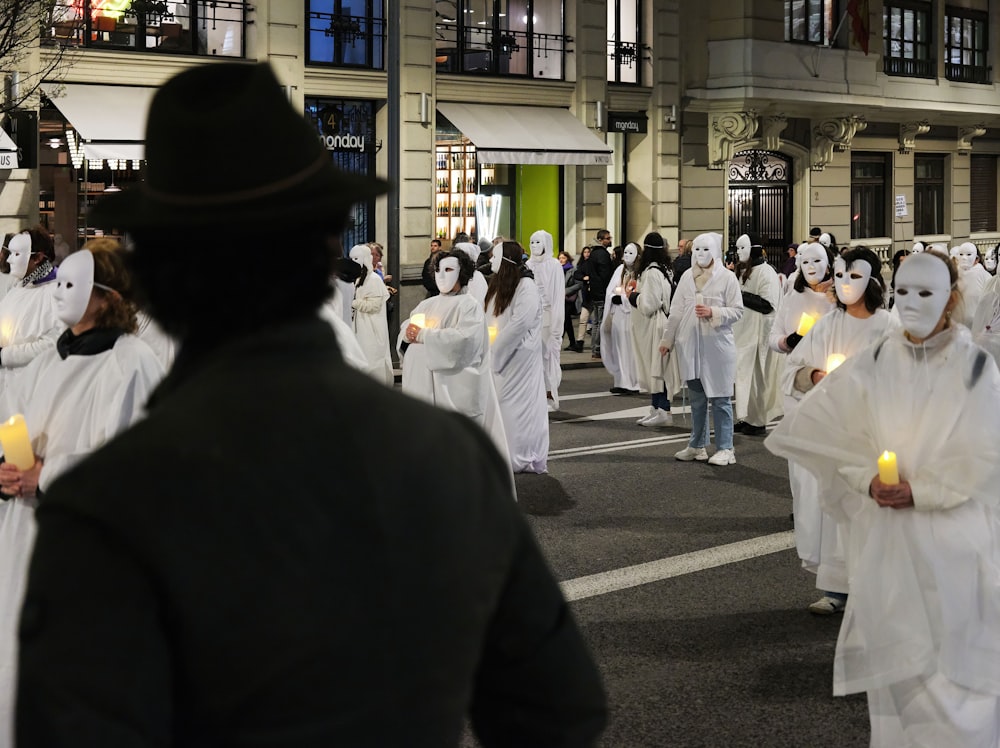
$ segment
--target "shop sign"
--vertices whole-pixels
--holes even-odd
[[[321,100],[315,112],[319,127],[319,140],[328,151],[337,152],[364,153],[371,150],[374,144],[374,109],[370,101]]]
[[[16,151],[0,151],[0,169],[13,169],[18,168],[18,160]]]
[[[647,115],[643,112],[608,112],[608,132],[615,132],[634,133],[641,134],[647,132]]]

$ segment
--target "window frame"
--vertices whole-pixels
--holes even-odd
[[[948,188],[947,171],[948,162],[947,154],[929,153],[914,154],[914,235],[946,235],[945,194]],[[926,164],[937,163],[941,166],[941,176],[919,176],[921,162]],[[926,225],[928,203],[934,203],[930,206],[932,215],[930,219],[932,225]]]
[[[841,3],[836,0],[785,0],[784,9],[784,41],[791,43],[821,46],[833,42],[833,34],[837,28],[837,22],[841,15]],[[815,6],[819,6],[820,10],[819,14],[820,20],[817,37],[814,39],[810,25],[811,9]],[[796,24],[800,24],[805,33],[796,36]],[[800,3],[802,7],[802,13],[796,14],[795,3]]]
[[[889,236],[889,195],[891,186],[890,179],[892,172],[892,154],[887,152],[851,152],[851,215],[859,218],[851,221],[851,240],[878,238]],[[882,168],[881,176],[856,176],[856,167],[862,164],[880,164]],[[875,215],[869,219],[871,213],[870,208],[874,208]]]
[[[945,75],[948,80],[980,84],[991,84],[992,67],[989,63],[989,13],[982,11],[951,6],[945,8],[945,28],[944,32],[945,52]],[[981,49],[976,46],[974,40],[971,47],[953,45],[953,26],[957,23],[963,25],[970,24],[972,28],[972,36],[975,41],[977,26],[981,31],[983,45]],[[979,63],[964,61],[966,55],[979,59]],[[956,50],[962,62],[954,62],[953,57]],[[964,33],[960,32],[959,36],[964,41]]]
[[[998,231],[997,205],[998,189],[998,179],[1000,179],[1000,157],[995,154],[971,154],[970,159],[970,233],[993,233]],[[984,163],[986,173],[980,173]]]
[[[386,39],[386,9],[384,0],[365,0],[365,15],[352,15],[349,10],[345,14],[342,0],[307,0],[305,4],[306,22],[305,47],[306,66],[380,70],[385,69]],[[331,37],[333,46],[331,59],[313,59],[316,34]],[[355,49],[360,40],[364,43],[363,62],[344,61],[347,48]],[[332,11],[320,10],[315,7],[320,4],[327,6],[332,5]],[[345,31],[339,34],[334,27],[339,24]],[[362,19],[359,24],[352,19]]]
[[[614,28],[609,27],[608,51],[609,69],[608,82],[622,85],[643,86],[643,68],[644,54],[648,48],[644,41],[644,13],[643,0],[607,0],[609,6],[614,6],[613,14]],[[635,5],[635,43],[621,41],[622,37],[622,2],[628,2]],[[623,80],[622,72],[623,67],[631,69],[634,65],[634,80]],[[610,74],[613,68],[614,74]]]
[[[905,77],[937,78],[937,50],[935,44],[933,3],[928,0],[886,0],[883,9],[883,71],[889,75]],[[905,33],[907,13],[913,14],[911,23],[915,31],[919,30],[920,16],[923,17],[923,26],[926,30],[926,38],[906,38]],[[889,36],[892,32],[891,15],[899,10],[901,34],[898,38]],[[900,46],[903,54],[891,54],[894,43]],[[909,44],[914,48],[908,56],[905,50]]]

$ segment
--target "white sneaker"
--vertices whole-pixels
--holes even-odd
[[[708,464],[720,466],[728,465],[736,463],[735,452],[731,449],[720,449],[708,459]]]
[[[672,414],[668,411],[657,409],[657,413],[642,422],[642,426],[653,428],[659,428],[672,425],[673,421]]]
[[[689,446],[674,454],[675,459],[682,461],[690,461],[694,460],[699,461],[704,461],[709,459],[705,448],[693,448]]]
[[[549,412],[557,412],[559,409],[555,403],[553,399],[547,399],[547,407]]]
[[[846,606],[845,600],[828,596],[824,596],[807,607],[808,611],[816,615],[831,615],[843,612]]]
[[[650,405],[649,412],[637,420],[636,423],[639,425],[645,425],[645,422],[656,415],[656,408]]]

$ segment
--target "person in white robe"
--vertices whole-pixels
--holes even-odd
[[[827,373],[880,339],[891,326],[890,314],[884,309],[884,282],[880,273],[881,262],[871,250],[861,247],[848,251],[834,260],[834,283],[838,308],[821,318],[788,356],[781,387],[786,395],[800,401],[813,389],[822,383]],[[810,612],[821,616],[842,612],[850,590],[841,535],[836,522],[821,510],[822,498],[818,491],[798,495],[794,504],[794,521],[796,545],[803,567],[816,575],[816,587],[823,592],[821,598],[807,606]]]
[[[980,261],[977,247],[972,242],[965,242],[952,249],[951,254],[959,270],[960,278],[960,288],[963,302],[961,310],[962,317],[959,321],[969,327],[974,326],[974,315],[977,307],[993,277],[986,270]]]
[[[833,372],[764,442],[772,452],[795,459],[817,474],[825,509],[844,526],[851,593],[840,631],[834,665],[834,695],[868,692],[872,748],[908,746],[984,748],[1000,745],[1000,526],[997,515],[1000,479],[1000,442],[988,437],[1000,419],[1000,373],[987,353],[974,344],[967,329],[951,320],[960,299],[958,275],[943,254],[927,252],[909,257],[897,275],[896,305],[902,325]]]
[[[669,354],[661,355],[659,351],[660,339],[665,328],[670,307],[672,270],[665,240],[658,232],[646,234],[636,268],[637,283],[634,291],[627,296],[632,310],[630,317],[633,349],[641,388],[648,389],[651,395],[651,405],[648,413],[636,422],[649,428],[660,428],[672,425],[671,396],[680,389],[680,375],[675,357]]]
[[[750,436],[760,436],[766,434],[766,425],[782,413],[780,383],[781,359],[769,346],[770,333],[782,296],[778,274],[767,261],[762,246],[753,242],[748,234],[743,234],[737,240],[736,245],[739,261],[737,269],[745,313],[733,326],[734,340],[737,351],[737,374],[735,388],[735,431]]]
[[[164,371],[169,371],[176,355],[177,344],[174,338],[167,333],[146,313],[139,311],[137,319],[137,330],[136,335],[151,348],[159,360]]]
[[[53,348],[62,328],[56,315],[54,295],[56,271],[51,262],[51,241],[35,229],[16,234],[8,244],[10,252],[8,260],[12,277],[18,280],[0,302],[0,382],[4,386],[17,376],[17,372],[42,353]]]
[[[508,444],[490,364],[490,341],[484,308],[467,290],[476,270],[469,255],[456,246],[453,250],[436,254],[432,267],[439,294],[421,301],[402,323],[396,346],[401,360],[403,392],[440,407],[462,413],[475,421],[491,436],[502,454],[508,454]]]
[[[735,464],[732,399],[736,375],[736,353],[732,326],[744,313],[741,291],[735,275],[724,266],[719,234],[707,233],[696,237],[692,243],[692,267],[681,278],[672,301],[666,327],[660,343],[660,354],[671,352],[677,356],[681,376],[687,385],[691,398],[692,430],[687,447],[675,454],[675,459],[683,461],[698,460],[721,466]],[[706,448],[709,441],[709,407],[715,429],[716,451],[709,459]]]
[[[637,394],[645,387],[641,380],[633,343],[631,316],[634,308],[627,302],[629,297],[636,289],[638,276],[636,270],[640,248],[634,243],[627,243],[622,252],[622,262],[614,269],[606,291],[605,310],[602,322],[601,339],[602,363],[613,378],[611,394]]]
[[[374,271],[371,249],[366,245],[355,245],[350,251],[350,260],[362,267],[361,274],[355,282],[351,308],[353,312],[353,329],[368,362],[367,373],[375,379],[391,387],[394,381],[386,313],[386,303],[389,298],[389,294],[381,277]]]
[[[131,292],[121,252],[113,240],[101,239],[70,255],[60,267],[54,293],[59,316],[65,328],[56,346],[42,353],[24,367],[24,375],[7,384],[0,396],[0,419],[23,414],[30,442],[26,449],[34,464],[15,465],[16,451],[4,455],[6,461],[0,465],[0,489],[8,500],[0,502],[0,746],[13,746],[12,712],[15,687],[17,626],[28,563],[34,539],[34,507],[38,496],[75,463],[137,420],[150,393],[164,373],[153,351],[134,335],[136,321],[134,307],[124,299]]]
[[[345,362],[353,368],[364,373],[368,373],[368,360],[350,324],[344,320],[342,312],[343,306],[341,299],[342,293],[342,288],[339,283],[334,285],[334,295],[319,308],[319,317],[327,322],[331,326],[337,341],[337,345]],[[349,289],[353,295],[353,284]]]
[[[489,285],[485,307],[489,327],[497,329],[489,356],[507,440],[507,448],[513,472],[547,473],[547,456],[549,445],[549,423],[546,402],[541,340],[542,304],[538,289],[523,261],[523,249],[518,242],[506,241],[493,247]]]
[[[474,270],[472,278],[468,282],[465,293],[478,302],[481,308],[484,304],[488,285],[485,276],[477,269],[477,265],[479,256],[482,251],[479,245],[469,242],[459,242],[454,245],[453,249],[461,250],[468,256],[473,265]]]
[[[530,255],[527,260],[527,266],[533,275],[543,304],[542,330],[541,334],[547,405],[550,411],[559,410],[558,390],[562,377],[560,356],[565,317],[565,271],[553,251],[553,237],[548,231],[538,230],[531,235],[529,242]]]

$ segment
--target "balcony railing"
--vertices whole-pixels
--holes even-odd
[[[907,58],[893,57],[884,57],[884,72],[889,75],[925,78],[936,78],[936,63],[932,60],[920,60]]]
[[[563,34],[532,33],[516,30],[501,30],[467,27],[462,44],[457,44],[454,38],[455,26],[447,24],[437,24],[437,45],[435,52],[438,72],[471,73],[535,77],[558,79],[563,78],[563,61],[572,38]]]
[[[385,38],[385,19],[376,17],[309,11],[309,47],[308,58],[310,64],[327,64],[342,66],[380,69],[384,68],[383,53]]]
[[[115,8],[99,6],[89,0],[57,0],[52,11],[51,21],[42,32],[43,44],[106,49],[117,49],[172,54],[186,54],[206,56],[245,57],[246,26],[253,22],[247,16],[255,10],[246,0],[196,0],[192,2],[166,2],[162,0],[135,0]]]
[[[991,84],[991,66],[987,66],[967,65],[947,62],[945,65],[947,79],[953,81],[980,84]]]

